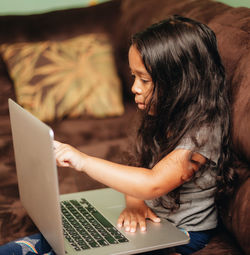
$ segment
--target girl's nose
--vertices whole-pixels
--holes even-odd
[[[141,89],[139,85],[138,87],[138,85],[135,81],[132,86],[131,90],[133,94],[141,94],[142,93],[142,89]]]

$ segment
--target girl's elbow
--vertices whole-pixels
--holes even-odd
[[[146,176],[146,178],[140,180],[140,182],[137,181],[137,188],[135,192],[138,196],[139,199],[148,200],[154,199],[166,194],[166,192],[165,188],[160,185],[161,183],[152,170],[149,175]]]
[[[157,198],[165,194],[165,193],[160,187],[153,185],[149,185],[146,187],[144,187],[144,189],[142,193],[141,194],[141,199],[145,200],[149,200]]]

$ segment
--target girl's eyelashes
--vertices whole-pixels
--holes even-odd
[[[134,79],[138,78],[141,82],[145,84],[149,82],[151,81],[148,79],[142,78],[139,76],[138,76],[135,74],[131,72],[131,77]]]
[[[149,81],[150,80],[142,79],[140,80],[144,83],[148,83]]]
[[[135,74],[131,73],[131,77],[135,79],[138,78],[144,83],[146,83],[150,81],[148,79],[144,79],[136,76]]]

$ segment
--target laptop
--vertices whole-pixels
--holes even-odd
[[[72,255],[78,254],[90,255],[135,254],[185,244],[189,242],[189,237],[183,232],[178,229],[171,223],[164,219],[159,223],[147,222],[147,232],[141,232],[138,230],[134,233],[125,232],[124,229],[117,229],[116,224],[118,217],[125,206],[124,195],[110,188],[99,189],[69,194],[59,195],[58,176],[56,162],[53,149],[53,132],[51,128],[10,99],[9,100],[9,107],[15,157],[19,191],[21,202],[36,226],[46,239],[57,255],[69,254]]]

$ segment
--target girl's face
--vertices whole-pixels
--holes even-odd
[[[151,77],[147,71],[143,63],[141,56],[136,47],[132,45],[129,50],[129,64],[131,71],[132,75],[134,78],[134,82],[131,89],[132,92],[135,96],[135,101],[139,109],[144,110],[146,109],[148,103],[149,103],[153,93],[154,85],[152,81]],[[149,112],[149,114],[153,114],[153,109],[151,109],[153,107],[151,107]]]

